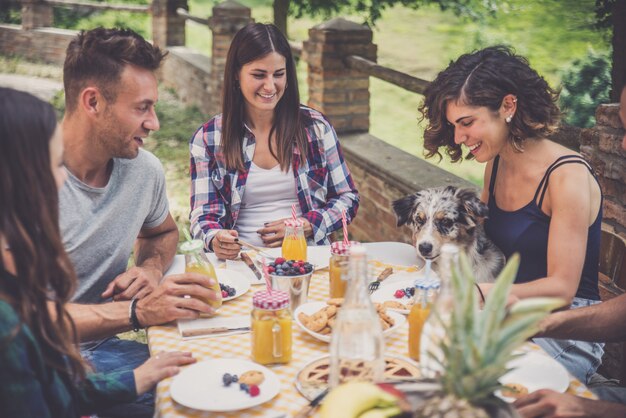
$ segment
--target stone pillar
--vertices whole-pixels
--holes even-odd
[[[186,19],[176,13],[176,8],[182,8],[188,10],[187,0],[152,0],[151,10],[152,16],[152,39],[154,44],[164,48],[171,46],[185,46],[185,23]]]
[[[22,28],[25,30],[29,30],[40,27],[53,27],[53,7],[41,0],[22,0],[22,9],[21,13],[22,21]]]
[[[309,106],[319,110],[327,116],[333,125],[337,132],[367,132],[369,128],[370,99],[369,86],[369,76],[360,72],[348,69],[342,60],[348,55],[357,55],[376,62],[377,46],[372,43],[373,35],[370,28],[341,18],[336,18],[309,29],[309,39],[303,44],[303,58],[308,64]]]
[[[208,89],[211,96],[210,105],[210,114],[213,115],[221,112],[222,94],[224,71],[228,50],[234,36],[239,30],[252,21],[251,16],[251,9],[234,1],[228,0],[213,7],[212,12],[212,16],[209,20],[209,27],[212,32],[212,44],[211,67],[210,79]]]
[[[603,215],[604,222],[612,227],[619,234],[626,237],[626,151],[622,149],[621,144],[624,135],[624,131],[618,115],[619,104],[600,105],[596,112],[596,127],[582,130],[580,153],[589,161],[596,172],[604,194]]]

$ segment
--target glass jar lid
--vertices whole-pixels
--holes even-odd
[[[417,289],[424,290],[438,289],[440,286],[440,282],[438,279],[434,278],[418,278],[415,282],[415,286]]]
[[[197,252],[203,250],[204,245],[203,241],[198,239],[194,239],[194,240],[187,241],[180,244],[180,251],[183,253],[192,253]]]
[[[332,243],[331,244],[331,254],[336,255],[349,255],[349,251],[352,246],[356,246],[361,244],[357,241],[349,241],[347,244],[342,241],[337,241]]]
[[[283,309],[289,307],[290,302],[289,299],[289,295],[286,291],[278,290],[272,290],[271,293],[266,290],[262,290],[254,293],[253,296],[253,304],[254,308],[266,310],[276,310]]]

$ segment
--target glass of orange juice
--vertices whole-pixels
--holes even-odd
[[[251,315],[251,333],[252,337],[251,352],[252,359],[257,363],[265,365],[270,364],[283,364],[291,362],[292,352],[292,320],[290,311],[289,296],[287,292],[279,290],[263,290],[256,292],[253,296],[253,309]]]
[[[305,236],[303,223],[299,220],[294,220],[290,219],[285,221],[285,234],[282,245],[282,257],[288,260],[292,260],[307,261],[307,244]]]
[[[180,245],[180,250],[185,256],[185,273],[198,273],[209,277],[213,279],[214,283],[211,288],[216,294],[217,298],[214,300],[211,299],[206,301],[209,305],[215,309],[218,309],[222,304],[222,295],[220,287],[214,267],[206,257],[203,248],[203,242],[200,240],[191,240],[185,242]],[[199,316],[209,316],[211,315],[202,314]]]
[[[360,244],[359,242],[353,241],[346,243],[342,241],[338,241],[331,244],[331,257],[329,263],[329,298],[344,298],[348,281],[348,271],[349,251],[351,246]]]
[[[415,296],[414,294],[413,305],[408,316],[409,328],[408,347],[409,345],[409,355],[413,360],[420,361],[420,349],[422,330],[427,319],[430,314],[431,307],[436,293],[439,286],[438,282],[430,281],[416,283]]]

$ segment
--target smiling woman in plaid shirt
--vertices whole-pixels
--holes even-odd
[[[309,243],[328,244],[328,234],[341,227],[341,214],[344,209],[349,223],[357,213],[359,198],[333,128],[321,113],[300,104],[294,61],[287,40],[275,26],[257,23],[247,25],[236,34],[229,50],[225,68],[223,106],[222,113],[202,125],[195,133],[190,143],[192,188],[190,217],[192,235],[204,240],[206,249],[215,252],[219,258],[234,259],[239,253],[238,237],[261,246],[276,247],[281,245],[284,235],[284,220],[290,217],[292,205],[296,207],[297,216],[303,221],[305,234]]]

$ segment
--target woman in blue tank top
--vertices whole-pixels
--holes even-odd
[[[572,308],[599,302],[598,279],[602,193],[589,165],[580,155],[546,138],[558,125],[560,112],[556,104],[558,93],[521,58],[505,47],[496,46],[461,56],[438,75],[425,91],[425,100],[420,110],[429,123],[423,136],[428,157],[439,155],[442,147],[454,162],[464,158],[486,163],[482,200],[489,206],[489,218],[485,224],[486,233],[508,258],[517,251],[521,256],[521,264],[512,293],[518,297],[549,296],[560,297],[571,303]],[[599,366],[603,350],[600,344],[548,339],[535,339],[537,343],[561,362],[580,380],[586,382]],[[491,284],[480,284],[483,292],[489,292]]]

